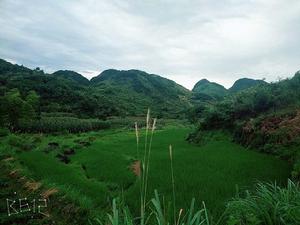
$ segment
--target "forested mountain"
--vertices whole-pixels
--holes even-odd
[[[102,73],[90,81],[76,72],[64,70],[58,71],[52,74],[48,74],[37,68],[33,70],[22,66],[14,65],[1,59],[0,64],[0,73],[1,95],[10,90],[16,88],[20,91],[22,95],[26,95],[30,91],[35,91],[40,97],[40,110],[43,112],[67,112],[83,117],[93,117],[103,119],[110,116],[136,116],[143,115],[149,106],[152,109],[153,115],[160,117],[173,117],[182,116],[184,111],[189,107],[190,91],[175,83],[175,82],[159,76],[136,70],[123,71],[113,70],[107,70]]]
[[[223,86],[217,83],[208,81],[207,79],[203,79],[197,82],[193,88],[192,91],[192,101],[197,108],[199,105],[208,104],[221,100],[228,95],[231,95],[255,86],[263,84],[267,84],[268,83],[262,80],[256,80],[248,78],[243,78],[236,81],[235,82],[231,88],[227,89]]]
[[[40,97],[40,110],[44,112],[64,112],[73,113],[82,116],[98,116],[102,115],[105,116],[105,112],[111,109],[111,104],[106,101],[106,99],[102,98],[101,103],[92,94],[90,89],[78,83],[62,77],[46,74],[41,70],[39,68],[32,70],[22,66],[14,65],[4,61],[1,61],[0,67],[1,91],[1,95],[2,95],[9,90],[16,88],[20,91],[23,96],[27,94],[30,91],[35,91]]]
[[[103,72],[98,76],[93,78],[91,81],[92,86],[98,94],[107,95],[111,96],[122,110],[132,115],[137,114],[135,115],[143,114],[147,109],[149,107],[156,112],[158,117],[174,114],[178,115],[186,110],[190,105],[189,101],[190,97],[190,91],[172,81],[162,77],[137,70],[132,70],[122,71],[110,69]]]
[[[193,104],[198,105],[203,103],[219,101],[228,95],[235,93],[260,84],[267,84],[264,81],[245,78],[237,80],[232,87],[228,90],[219,84],[203,79],[196,83],[192,91],[190,91],[171,80],[152,74],[137,70],[119,70],[111,69],[104,71],[90,81],[80,74],[69,70],[60,70],[50,74],[45,73],[38,68],[32,70],[23,66],[15,65],[0,59],[0,81],[1,87],[0,91],[2,96],[6,91],[17,88],[24,97],[30,91],[35,91],[40,97],[40,105],[39,109],[43,112],[65,112],[74,114],[81,117],[91,117],[104,119],[110,116],[139,116],[144,114],[149,106],[152,110],[154,116],[161,117],[183,117]]]
[[[77,83],[83,85],[88,85],[90,84],[89,80],[80,74],[76,72],[68,70],[61,70],[54,72],[52,75],[59,77],[61,77],[66,79]]]
[[[235,81],[235,82],[231,88],[229,88],[229,90],[231,93],[235,93],[239,91],[245,90],[245,89],[253,87],[259,85],[263,84],[267,84],[268,83],[262,80],[258,80],[246,78],[242,78]]]
[[[206,79],[202,79],[196,83],[192,90],[194,94],[195,98],[210,99],[214,99],[214,100],[223,98],[227,93],[227,89],[221,85],[214,82],[211,82]]]

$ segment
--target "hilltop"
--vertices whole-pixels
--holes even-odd
[[[235,81],[235,82],[231,88],[229,88],[229,91],[233,93],[235,93],[249,88],[254,87],[258,85],[263,85],[268,83],[263,80],[258,80],[247,78],[242,78]]]

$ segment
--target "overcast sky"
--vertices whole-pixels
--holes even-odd
[[[63,69],[74,70],[90,78],[109,68],[122,69],[139,69],[169,78],[190,89],[199,80],[203,78],[220,83],[227,87],[231,86],[235,80],[241,77],[265,78],[269,81],[291,76],[300,68],[300,0],[294,0],[182,0],[56,0],[0,0],[0,57],[15,63],[21,64],[33,68],[38,66],[48,72]]]

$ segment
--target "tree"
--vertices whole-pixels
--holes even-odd
[[[4,99],[5,115],[8,125],[13,131],[18,124],[19,120],[22,116],[22,114],[23,110],[22,110],[24,102],[21,97],[20,93],[18,89],[13,89],[5,93]]]
[[[4,125],[8,126],[11,130],[15,130],[18,126],[20,121],[23,120],[28,120],[35,119],[36,117],[36,113],[39,107],[39,97],[34,91],[30,91],[27,96],[23,99],[18,89],[13,89],[6,92],[5,95],[0,98],[1,109],[0,112],[0,121],[2,126]]]
[[[29,91],[28,95],[26,97],[26,101],[27,105],[30,105],[33,111],[32,114],[32,118],[35,118],[36,116],[40,116],[40,98],[35,91]],[[28,106],[27,107],[28,109]]]

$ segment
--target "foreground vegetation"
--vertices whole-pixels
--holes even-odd
[[[281,224],[283,225],[300,224],[300,188],[298,184],[296,184],[289,180],[286,188],[281,188],[275,183],[258,183],[255,191],[246,191],[243,197],[239,196],[239,195],[227,203],[225,211],[217,221],[213,221],[209,214],[204,202],[202,202],[202,205],[198,211],[195,207],[195,199],[192,200],[190,206],[186,211],[183,209],[178,210],[178,214],[175,214],[174,220],[171,220],[165,212],[168,210],[161,200],[157,192],[155,191],[154,199],[153,197],[149,204],[150,217],[145,221],[152,221],[148,224],[162,225],[165,224],[188,225],[215,225],[220,224],[235,225],[239,225],[243,224],[248,225],[256,225],[260,224],[267,225]],[[113,200],[112,213],[108,214],[107,223],[114,225],[130,225],[135,224],[135,220],[131,215],[128,207],[121,205],[116,206],[116,200]],[[101,224],[105,224],[99,220],[95,220]]]
[[[21,164],[26,174],[33,179],[56,188],[82,209],[88,210],[93,217],[99,217],[102,221],[105,217],[104,212],[108,212],[112,198],[117,197],[129,207],[133,217],[139,216],[140,189],[140,181],[132,169],[132,165],[137,159],[134,131],[114,130],[85,133],[80,134],[48,135],[10,135],[5,138],[3,147],[11,154],[12,150],[16,151],[14,156]],[[215,221],[222,213],[225,207],[225,202],[235,195],[237,186],[242,190],[251,189],[258,180],[267,182],[276,180],[283,185],[290,171],[289,165],[279,159],[251,151],[246,150],[238,145],[231,142],[229,136],[221,132],[217,132],[211,135],[211,141],[203,146],[192,145],[185,141],[185,137],[190,132],[189,128],[170,127],[155,132],[153,139],[149,172],[147,196],[152,196],[155,190],[164,195],[164,201],[169,211],[168,215],[173,214],[170,205],[172,201],[172,182],[168,147],[171,142],[174,147],[173,152],[176,202],[177,206],[184,209],[190,207],[190,202],[194,197],[197,202],[205,202],[211,220]],[[142,136],[140,146],[144,145]]]

